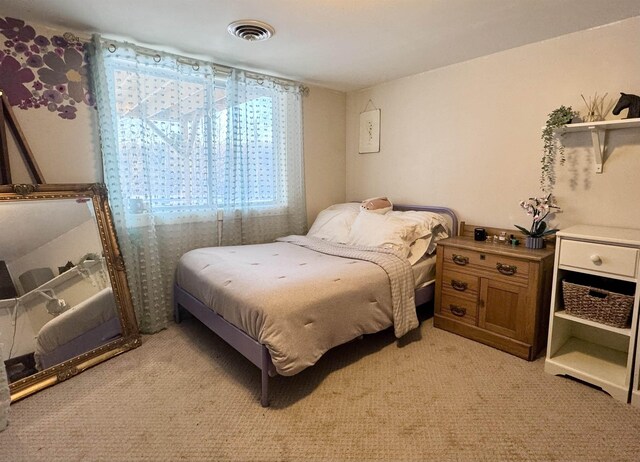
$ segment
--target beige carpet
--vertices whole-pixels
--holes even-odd
[[[0,461],[61,460],[241,460],[245,461],[350,460],[544,460],[607,461],[640,460],[640,410],[615,401],[600,391],[574,381],[544,374],[542,359],[531,363],[435,328],[425,320],[411,342],[399,347],[389,331],[333,349],[315,366],[296,376],[272,379],[272,407],[264,410],[258,403],[260,382],[258,370],[192,319],[144,340],[143,346],[96,367],[68,381],[12,405],[9,428],[0,435]]]

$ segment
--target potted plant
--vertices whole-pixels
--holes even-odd
[[[540,182],[542,191],[552,194],[556,180],[555,167],[556,159],[559,159],[561,165],[565,163],[564,147],[554,132],[559,128],[571,122],[572,119],[578,115],[577,111],[573,111],[571,106],[568,107],[562,106],[549,113],[541,138],[544,144],[544,153],[541,160],[542,164]]]
[[[520,206],[526,211],[528,215],[533,217],[532,224],[529,229],[518,225],[513,225],[518,229],[526,236],[525,243],[525,247],[535,249],[544,247],[544,237],[556,233],[559,229],[548,229],[545,220],[553,208],[559,211],[559,207],[555,204],[551,198],[551,193],[544,197],[534,197],[519,202]]]

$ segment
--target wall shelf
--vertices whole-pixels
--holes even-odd
[[[604,146],[605,134],[607,130],[631,128],[640,128],[640,118],[632,118],[634,119],[609,120],[594,122],[589,122],[569,124],[559,129],[555,132],[559,134],[588,131],[591,132],[593,146],[596,165],[596,173],[603,173]]]

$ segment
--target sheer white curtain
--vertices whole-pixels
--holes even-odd
[[[301,97],[299,89],[265,77],[250,77],[240,70],[218,71],[215,65],[119,42],[107,41],[95,36],[90,62],[97,105],[105,181],[139,323],[143,332],[155,332],[165,327],[172,314],[172,288],[176,263],[183,253],[197,247],[266,242],[283,235],[304,233],[306,224],[303,174]]]

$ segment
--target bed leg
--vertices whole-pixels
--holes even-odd
[[[180,308],[180,306],[178,302],[174,300],[174,320],[176,324],[180,324],[182,320]]]
[[[269,381],[269,373],[268,375],[270,360],[270,356],[267,349],[263,344],[262,349],[261,372],[261,403],[262,407],[268,407],[269,405],[268,387]]]

